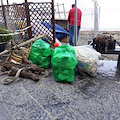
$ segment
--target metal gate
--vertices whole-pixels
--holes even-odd
[[[15,38],[20,39],[29,39],[33,37],[35,37],[42,34],[46,34],[48,35],[48,39],[47,41],[51,43],[52,42],[53,44],[55,40],[54,36],[55,32],[54,21],[54,15],[53,11],[54,9],[52,3],[53,2],[36,3],[30,2],[27,2],[20,4],[4,5],[0,6],[0,13],[5,24],[8,29],[13,32],[18,31],[20,34]]]

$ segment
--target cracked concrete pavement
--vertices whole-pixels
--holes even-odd
[[[47,75],[41,75],[39,76],[40,80],[37,82],[35,82],[29,79],[22,78],[21,77],[19,81],[14,81],[14,82],[8,85],[3,85],[1,84],[1,80],[6,77],[8,76],[6,75],[0,76],[0,120],[120,120],[120,77],[119,70],[117,70],[116,65],[116,61],[102,61],[98,64],[103,64],[98,67],[98,73],[96,77],[91,77],[87,75],[85,76],[81,76],[79,75],[77,69],[75,72],[75,77],[73,83],[70,84],[66,83],[55,82],[51,67],[48,71],[47,69],[48,73]]]

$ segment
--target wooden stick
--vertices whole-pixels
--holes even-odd
[[[24,69],[29,70],[33,72],[37,71],[40,75],[41,72],[45,72],[45,69],[44,68],[40,68],[36,65],[31,63],[32,64],[18,64],[7,62],[0,62],[0,66],[1,66],[6,69],[3,71],[7,70],[8,71],[13,67],[15,67],[20,69],[21,68],[26,68]]]
[[[39,39],[42,38],[46,37],[48,35],[45,34],[43,35],[41,35],[39,36],[26,41],[18,45],[18,47],[20,47],[24,46]],[[4,54],[6,54],[10,52],[12,50],[4,50],[4,51],[0,53],[0,56]],[[12,48],[14,49],[18,48],[15,46]]]

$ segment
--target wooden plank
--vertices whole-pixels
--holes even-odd
[[[42,38],[46,37],[48,35],[43,34],[45,35],[41,35],[39,36],[26,41],[18,45],[13,47],[13,49],[16,49],[18,47],[16,46],[21,47],[22,47],[28,44],[30,44],[30,43]],[[1,57],[1,55],[9,53],[11,50],[6,50],[2,52],[1,51],[0,55]]]

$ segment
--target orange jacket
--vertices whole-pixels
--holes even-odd
[[[75,7],[72,7],[74,8],[70,9],[68,16],[68,22],[71,24],[69,25],[74,25],[74,21],[75,11]],[[77,10],[77,26],[81,26],[81,21],[82,13],[80,9],[78,7]]]

